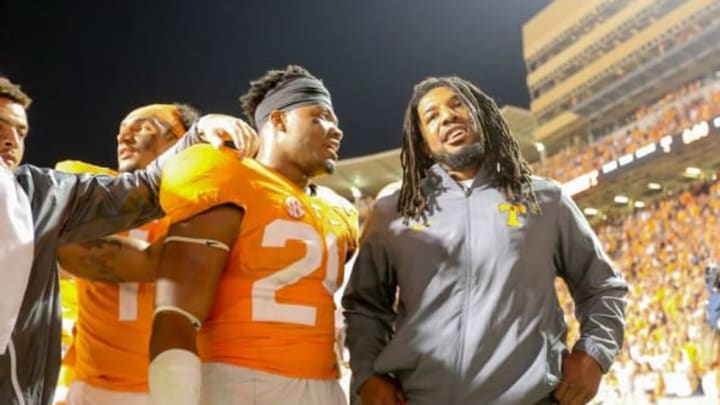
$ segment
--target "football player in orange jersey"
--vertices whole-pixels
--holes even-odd
[[[338,371],[334,348],[335,331],[333,293],[342,282],[343,264],[357,244],[357,213],[348,202],[325,188],[318,189],[309,182],[313,177],[333,172],[342,136],[329,94],[323,83],[300,66],[289,66],[284,70],[270,71],[251,84],[249,92],[240,99],[245,113],[261,134],[258,159],[233,160],[228,153],[203,147],[194,148],[167,163],[161,186],[161,203],[172,223],[159,264],[149,372],[150,393],[155,405],[217,404],[294,405],[339,405],[347,402],[337,381]]]
[[[117,279],[118,283],[110,283],[78,278],[75,282],[77,287],[79,306],[77,314],[76,331],[72,348],[74,379],[70,384],[66,400],[67,405],[150,405],[147,378],[148,350],[153,310],[154,286],[149,282],[126,281]],[[117,137],[118,171],[123,172],[141,169],[174,144],[190,127],[199,115],[191,106],[179,104],[154,104],[135,109],[122,120]],[[84,269],[69,261],[78,250],[86,249],[95,250],[96,254],[119,249],[120,240],[107,238],[59,248],[60,263],[82,274]],[[165,237],[168,224],[163,218],[120,235],[136,239],[140,246]],[[72,172],[101,172],[104,170],[79,162],[61,162],[55,169]],[[136,275],[133,280],[153,281],[155,274],[140,267],[132,268],[132,261],[123,275]],[[100,260],[86,264],[94,273],[105,268]]]

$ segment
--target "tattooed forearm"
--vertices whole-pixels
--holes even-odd
[[[124,282],[125,280],[117,274],[111,263],[116,263],[118,256],[123,252],[123,244],[118,240],[112,237],[107,238],[91,240],[78,244],[87,250],[79,257],[80,265],[85,269],[84,273],[92,273],[96,272],[98,277],[91,278],[98,281],[119,282]]]
[[[150,264],[151,260],[145,250],[148,246],[145,242],[114,236],[104,238],[92,240],[76,244],[68,245],[61,247],[58,252],[59,263],[63,269],[79,277],[97,281],[117,283],[131,281],[154,281],[154,270]]]
[[[122,249],[122,242],[118,239],[114,237],[110,236],[105,238],[89,240],[84,242],[79,243],[79,245],[87,249],[94,250],[104,250],[111,249],[118,250]]]

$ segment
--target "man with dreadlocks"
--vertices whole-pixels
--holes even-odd
[[[363,234],[360,250],[343,301],[347,323],[347,340],[354,379],[353,386],[363,405],[392,405],[406,398],[411,405],[450,404],[518,405],[537,404],[585,404],[595,395],[603,372],[607,372],[623,341],[626,284],[621,274],[614,269],[600,243],[574,202],[555,182],[533,176],[494,101],[471,83],[457,77],[430,78],[416,85],[405,115],[403,148],[401,154],[404,177],[400,191],[377,201]],[[565,345],[566,327],[553,283],[557,275],[565,280],[573,296],[581,326],[581,337],[570,353]]]

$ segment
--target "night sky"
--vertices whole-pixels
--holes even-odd
[[[551,1],[547,0],[313,0],[157,1],[79,2],[0,0],[0,71],[22,87],[34,100],[28,112],[31,129],[24,161],[47,167],[62,159],[74,158],[115,168],[115,137],[120,120],[133,108],[147,103],[179,101],[189,103],[204,112],[217,112],[241,115],[237,98],[246,90],[247,84],[268,69],[282,67],[290,63],[302,65],[324,80],[331,91],[344,136],[340,158],[353,157],[399,147],[402,115],[413,84],[428,76],[456,74],[471,80],[495,98],[499,105],[528,106],[521,38],[522,25]]]

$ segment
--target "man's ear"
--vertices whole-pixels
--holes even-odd
[[[287,114],[283,111],[278,110],[274,110],[270,113],[269,120],[275,130],[275,131],[282,132],[287,132]]]

